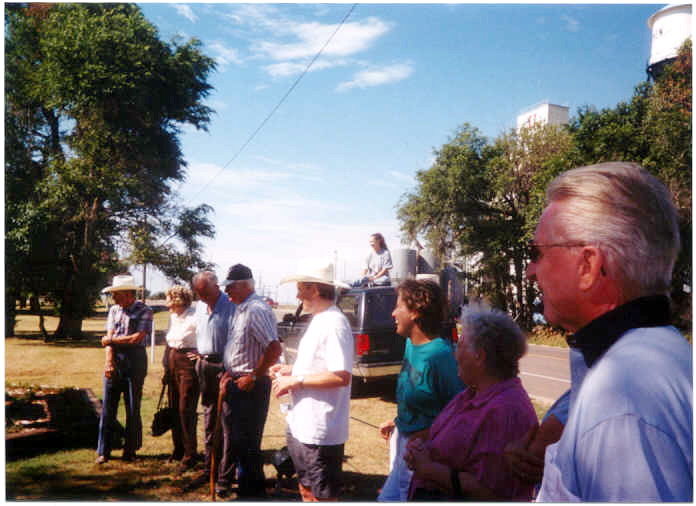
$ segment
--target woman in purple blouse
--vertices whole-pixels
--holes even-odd
[[[466,308],[461,317],[462,333],[458,341],[456,354],[459,376],[469,387],[454,397],[433,422],[426,437],[409,441],[404,459],[414,473],[408,497],[413,500],[495,500],[528,501],[532,499],[533,486],[519,480],[504,463],[503,453],[505,445],[522,437],[538,423],[534,408],[518,377],[520,359],[526,351],[525,336],[509,316],[497,310],[474,305]]]

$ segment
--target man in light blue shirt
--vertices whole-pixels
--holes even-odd
[[[528,278],[537,283],[544,296],[544,315],[547,321],[572,333],[567,343],[581,354],[588,370],[582,383],[571,388],[569,416],[559,442],[546,448],[543,480],[537,501],[691,501],[693,493],[692,434],[692,367],[690,346],[676,329],[670,325],[670,302],[667,296],[679,245],[678,217],[666,187],[637,164],[618,162],[578,168],[563,173],[553,181],[547,191],[548,204],[541,216],[529,254]]]
[[[196,358],[196,370],[201,392],[201,401],[204,411],[205,443],[205,470],[195,484],[204,484],[210,476],[211,468],[211,454],[213,446],[215,433],[215,423],[217,415],[217,401],[219,393],[219,381],[224,371],[223,362],[224,349],[227,343],[229,327],[235,312],[235,306],[219,288],[216,274],[210,271],[202,271],[193,278],[193,287],[200,300],[197,304],[196,310],[197,328],[197,355],[191,358]],[[218,477],[230,471],[219,468]],[[215,448],[219,463],[220,448]]]

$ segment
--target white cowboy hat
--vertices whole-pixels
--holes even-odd
[[[117,275],[113,277],[112,285],[103,289],[101,293],[108,293],[118,291],[135,291],[141,288],[135,284],[134,276],[130,275]]]
[[[338,280],[334,280],[334,267],[332,263],[324,263],[320,261],[314,261],[310,260],[300,264],[296,274],[282,278],[280,284],[295,282],[316,283],[334,286],[338,288],[350,288],[349,285]]]

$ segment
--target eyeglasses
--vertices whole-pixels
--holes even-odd
[[[541,259],[542,255],[541,248],[566,247],[577,247],[586,246],[586,243],[572,242],[561,243],[545,244],[538,244],[530,240],[527,246],[527,253],[532,263],[536,263]]]

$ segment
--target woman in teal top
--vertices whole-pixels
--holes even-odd
[[[428,429],[435,418],[449,401],[465,387],[458,375],[456,362],[451,345],[442,338],[438,337],[444,313],[444,297],[438,285],[431,281],[407,280],[399,286],[397,304],[392,314],[396,322],[398,334],[407,338],[403,364],[397,383],[397,417],[380,425],[381,436],[390,443],[390,473],[378,497],[378,501],[407,501],[408,489],[412,474],[402,459],[406,444],[409,439]]]

